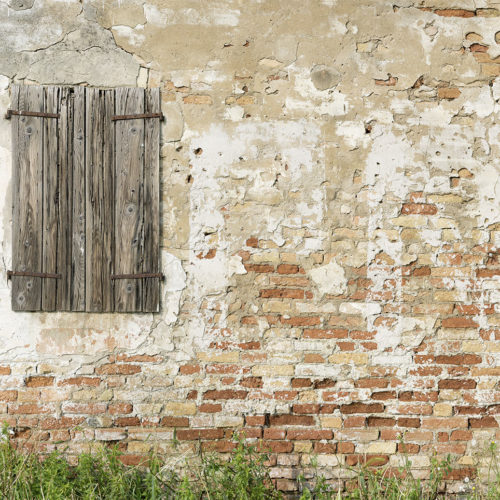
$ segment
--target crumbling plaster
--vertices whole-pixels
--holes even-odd
[[[394,2],[371,0],[161,1],[16,0],[0,2],[0,110],[8,107],[10,82],[103,86],[161,86],[165,121],[162,127],[161,167],[162,215],[162,268],[166,276],[160,314],[13,313],[10,309],[10,290],[5,277],[11,263],[11,163],[10,122],[0,121],[1,278],[0,285],[0,362],[13,364],[19,377],[30,373],[43,362],[63,374],[86,375],[109,353],[164,355],[165,362],[155,369],[164,380],[164,401],[183,401],[188,388],[220,387],[219,379],[209,375],[188,378],[178,374],[179,364],[192,360],[203,362],[213,343],[261,341],[267,358],[251,372],[263,377],[263,391],[289,390],[289,375],[337,378],[339,389],[370,373],[370,365],[389,368],[410,387],[419,380],[409,372],[415,349],[423,342],[473,341],[484,352],[483,367],[499,366],[500,351],[488,348],[473,331],[463,338],[439,326],[438,311],[416,315],[406,307],[413,293],[416,302],[429,301],[432,286],[411,290],[405,283],[404,267],[414,265],[439,268],[445,252],[469,253],[474,245],[499,245],[500,146],[498,66],[488,61],[500,56],[498,2],[483,0],[401,0]],[[297,314],[339,315],[366,321],[366,331],[375,330],[376,351],[344,357],[333,340],[306,340],[268,323],[267,314],[282,313],[284,319]],[[258,290],[269,285],[266,275],[250,273],[244,259],[257,245],[247,243],[254,236],[261,251],[251,255],[251,264],[299,265],[314,284],[314,299],[293,304],[280,298],[261,307]],[[458,267],[439,275],[463,304],[498,304],[498,277],[479,285],[472,298],[466,276],[476,265],[472,259],[466,271]],[[230,416],[237,426],[243,413],[289,412],[287,400],[257,398],[226,402],[224,416],[196,415],[194,424],[212,426]],[[347,270],[365,267],[371,283],[367,297],[360,301],[349,301]],[[401,204],[422,191],[442,215],[431,219],[424,213],[401,213]],[[379,300],[390,282],[394,293],[392,312],[383,312]],[[437,15],[436,10],[454,8],[482,13],[471,17]],[[482,328],[498,326],[498,316],[489,317],[481,310],[474,318]],[[305,362],[304,352],[330,355],[330,364]],[[491,388],[484,379],[485,390],[476,397],[487,401]],[[256,325],[239,322],[246,315],[258,317]],[[488,47],[478,59],[473,44]],[[158,414],[169,414],[164,402],[158,402]],[[236,362],[232,353],[222,353],[226,362]]]

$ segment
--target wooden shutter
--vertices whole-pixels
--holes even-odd
[[[160,97],[159,90],[129,89],[101,90],[82,87],[69,88],[64,87],[12,86],[13,181],[13,213],[12,308],[19,311],[56,310],[106,312],[113,311],[154,312],[159,310],[159,131]],[[133,115],[122,119],[115,119],[117,115]],[[136,119],[136,114],[147,115]]]

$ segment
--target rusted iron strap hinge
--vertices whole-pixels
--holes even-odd
[[[163,281],[165,277],[163,273],[138,273],[136,274],[117,274],[111,275],[111,280],[122,279],[131,279],[152,278],[159,278]]]
[[[8,109],[5,116],[6,119],[10,119],[11,115],[26,116],[42,117],[47,118],[58,118],[61,116],[57,113],[48,113],[40,112],[24,111],[20,111]]]
[[[48,273],[41,273],[37,272],[21,271],[17,272],[8,270],[7,273],[7,280],[11,279],[12,276],[36,277],[41,278],[49,278],[58,279],[62,278],[62,274]]]
[[[146,114],[142,114],[120,115],[113,115],[111,118],[112,121],[125,120],[133,119],[154,118],[160,118],[163,122],[164,118],[164,117],[163,113],[144,113]]]

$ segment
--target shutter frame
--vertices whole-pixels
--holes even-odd
[[[104,90],[82,87],[49,87],[13,85],[11,108],[15,111],[30,111],[50,116],[22,116],[12,112],[13,166],[13,211],[12,310],[24,311],[155,312],[159,310],[160,277],[144,277],[112,280],[113,274],[160,274],[159,255],[159,157],[161,103],[159,89],[148,90],[135,88]],[[59,279],[15,275],[20,271],[57,275]],[[145,114],[154,116],[113,121],[113,115]],[[132,204],[135,208],[131,217],[122,217]]]

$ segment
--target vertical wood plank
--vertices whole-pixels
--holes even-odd
[[[113,307],[112,287],[110,278],[112,262],[112,238],[114,201],[113,190],[113,174],[114,168],[113,157],[112,124],[110,119],[114,108],[114,98],[113,91],[106,91],[94,89],[86,89],[86,231],[86,310],[96,312],[111,311]]]
[[[115,274],[141,273],[142,268],[143,204],[144,120],[139,118],[134,120],[123,120],[115,122],[115,180],[116,184],[115,235]],[[116,280],[114,285],[115,295],[115,311],[140,311],[142,307],[142,279]],[[115,112],[120,115],[144,113],[144,90],[136,88],[121,88],[116,90],[115,105]]]
[[[43,246],[42,272],[57,273],[58,244],[59,189],[58,176],[58,119],[43,119],[43,234],[42,238]],[[58,279],[42,279],[42,311],[54,311],[56,307],[56,292],[58,285]],[[60,107],[61,91],[59,87],[52,86],[44,88],[45,104],[45,113],[59,113]]]
[[[143,244],[143,272],[159,272],[159,228],[160,224],[159,217],[159,154],[160,132],[160,120],[156,118],[145,119],[144,164],[144,221]],[[144,278],[143,283],[142,311],[147,312],[157,312],[159,308],[159,278]],[[159,88],[146,91],[145,108],[145,113],[157,113],[161,112]]]
[[[113,273],[114,261],[113,257],[114,241],[113,235],[114,221],[115,200],[114,191],[114,156],[115,152],[114,143],[114,125],[110,118],[114,115],[115,101],[115,92],[112,90],[108,90],[103,93],[104,101],[104,117],[103,152],[103,190],[104,196],[102,201],[103,207],[103,250],[102,279],[103,311],[108,312],[114,310],[114,285],[110,275]]]
[[[59,168],[58,172],[59,186],[59,192],[58,201],[59,207],[57,257],[57,268],[62,278],[58,280],[57,289],[57,310],[67,311],[71,310],[71,286],[72,276],[71,272],[72,234],[72,179],[73,175],[72,152],[72,141],[73,105],[70,88],[61,88],[61,102],[60,117],[58,121],[59,133]]]
[[[13,158],[14,181],[13,190],[14,194],[13,231],[13,271],[19,271],[41,272],[42,267],[43,189],[43,117],[18,116],[14,115],[12,118],[13,142],[15,148]],[[12,309],[19,311],[35,311],[41,309],[41,278],[27,277],[12,277]],[[43,112],[44,102],[43,89],[38,86],[25,86],[19,87],[13,86],[12,107],[19,110]]]
[[[85,185],[86,181],[85,176],[85,88],[75,86],[73,96],[73,177],[72,200],[72,272],[71,311],[85,311],[85,252],[86,246],[85,239],[85,218],[86,206]]]

